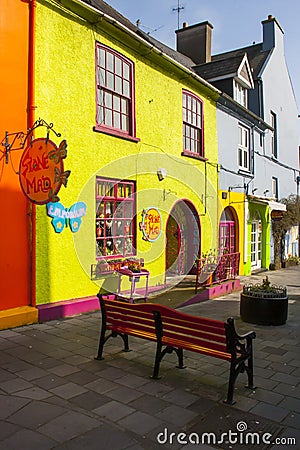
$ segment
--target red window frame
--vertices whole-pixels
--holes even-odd
[[[135,182],[131,181],[111,179],[110,178],[96,177],[96,216],[95,220],[96,238],[96,259],[109,259],[119,257],[135,256],[136,252],[136,230],[134,218],[136,214],[135,195]]]
[[[182,105],[183,127],[183,155],[194,156],[204,158],[204,138],[203,101],[197,96],[191,92],[184,90],[182,92]]]
[[[134,66],[133,62],[118,52],[107,46],[96,42],[96,125],[95,130],[129,139],[136,140],[135,135],[135,106],[134,83]]]
[[[236,231],[235,222],[233,221],[222,221],[220,222],[219,231],[219,246],[220,254],[227,253],[235,253],[236,251]]]

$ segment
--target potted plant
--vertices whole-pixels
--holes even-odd
[[[128,263],[128,269],[135,273],[137,273],[141,272],[141,268],[142,268],[140,261],[136,260],[129,260]]]
[[[244,285],[240,300],[240,316],[243,321],[259,325],[281,325],[286,323],[288,312],[288,299],[286,287],[271,285],[271,284],[267,276],[261,284],[252,285],[254,284]]]
[[[285,266],[286,267],[292,267],[300,264],[300,257],[296,256],[288,255],[288,256],[285,260],[284,258]]]

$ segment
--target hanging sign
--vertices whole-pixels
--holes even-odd
[[[272,210],[271,213],[271,219],[274,221],[278,221],[282,219],[283,217],[283,215],[284,211],[280,210]]]
[[[86,204],[83,202],[78,202],[74,204],[69,208],[65,208],[62,203],[55,203],[51,202],[46,205],[47,209],[47,215],[53,218],[51,222],[55,230],[55,232],[60,233],[69,225],[70,229],[74,233],[78,231],[82,222],[82,217],[86,215]]]
[[[39,138],[32,141],[24,151],[20,161],[19,172],[19,178],[21,187],[26,197],[32,202],[36,204],[45,204],[51,202],[55,202],[59,200],[58,193],[62,184],[66,187],[70,171],[64,171],[63,159],[67,157],[67,143],[64,139],[58,147],[50,140],[46,138]]]
[[[145,210],[143,210],[142,215],[142,222],[139,223],[140,229],[143,233],[143,239],[152,242],[156,241],[160,237],[161,233],[162,225],[162,220],[161,215],[158,209],[154,207],[150,207]]]

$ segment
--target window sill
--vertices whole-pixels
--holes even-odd
[[[93,131],[100,133],[106,134],[111,136],[134,142],[136,143],[141,141],[140,140],[140,139],[133,136],[131,136],[115,130],[112,130],[104,128],[99,128],[95,126],[93,127]]]
[[[209,159],[202,156],[197,153],[192,152],[188,151],[187,152],[186,150],[181,153],[181,156],[184,156],[196,159],[204,162],[208,160]]]
[[[246,169],[239,168],[237,173],[244,176],[249,178],[253,178],[254,176],[254,174],[248,170]]]

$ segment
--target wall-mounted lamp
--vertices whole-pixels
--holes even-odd
[[[166,173],[167,173],[166,169],[162,168],[160,168],[157,170],[157,174],[159,181],[161,181],[166,177]]]
[[[266,189],[263,193],[265,197],[266,195],[269,191],[269,189]]]
[[[259,188],[255,188],[253,189],[252,190],[252,195],[254,195],[254,194],[258,189]]]

